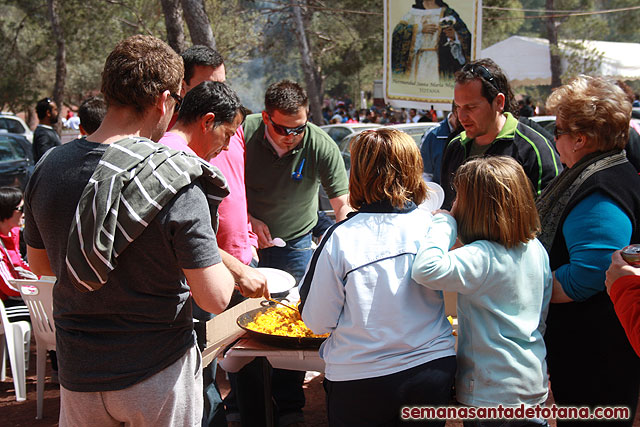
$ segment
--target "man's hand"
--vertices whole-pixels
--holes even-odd
[[[262,249],[274,246],[272,242],[272,239],[269,228],[265,223],[251,216],[249,216],[252,228],[254,232],[258,237],[258,241],[259,249]]]
[[[608,293],[610,293],[611,287],[616,280],[623,276],[630,275],[635,275],[640,276],[640,268],[634,267],[630,265],[622,258],[620,249],[612,254],[612,262],[609,268],[606,273],[606,279],[605,283]]]
[[[220,249],[219,251],[224,264],[228,269],[233,277],[235,283],[235,287],[239,290],[242,295],[249,298],[258,298],[262,296],[269,297],[269,293],[267,287],[267,281],[264,275],[251,267],[247,266],[225,251]]]
[[[236,286],[242,295],[249,298],[258,298],[263,297],[267,299],[271,297],[268,290],[266,277],[256,269],[243,265],[240,273],[237,278],[235,276]]]

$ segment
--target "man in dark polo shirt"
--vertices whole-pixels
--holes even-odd
[[[252,227],[258,238],[259,266],[276,268],[289,271],[299,282],[312,255],[311,242],[311,232],[318,220],[318,185],[322,185],[327,194],[338,221],[345,219],[350,209],[347,203],[348,183],[346,171],[337,146],[327,134],[316,126],[308,122],[308,99],[305,90],[294,81],[284,80],[270,85],[265,94],[265,110],[260,114],[254,114],[247,117],[242,127],[246,149],[245,180],[248,206]],[[302,387],[304,372],[274,369],[273,392],[280,426],[301,423],[304,398]],[[264,412],[260,413],[259,406],[265,400],[259,387],[251,387],[251,408],[246,404],[247,388],[241,385],[252,383],[244,380],[242,370],[239,376],[238,402],[240,407],[243,425],[260,425],[264,423]],[[286,247],[277,247],[272,240],[277,237],[286,241]],[[256,415],[255,419],[246,419],[248,411]]]

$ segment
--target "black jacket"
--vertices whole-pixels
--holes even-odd
[[[33,136],[33,143],[32,145],[34,162],[37,163],[42,156],[50,149],[61,144],[61,140],[55,130],[39,125],[35,129]]]
[[[548,140],[540,133],[523,123],[518,121],[511,113],[505,113],[507,119],[503,128],[484,154],[488,156],[505,155],[512,157],[522,165],[533,186],[535,196],[539,195],[544,187],[561,172],[563,168],[553,142]],[[474,139],[466,138],[466,132],[462,132],[447,145],[443,154],[442,163],[441,184],[445,192],[445,200],[442,208],[450,210],[456,195],[453,185],[453,177],[458,167],[467,160]]]

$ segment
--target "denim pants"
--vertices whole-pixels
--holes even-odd
[[[284,426],[293,422],[303,422],[302,409],[305,403],[305,398],[302,386],[304,379],[305,372],[280,369],[264,369],[266,361],[263,357],[257,359],[247,365],[235,374],[229,374],[232,387],[236,392],[237,401],[243,425],[257,426],[265,425],[264,399],[264,379],[265,371],[271,372],[271,387],[273,399],[275,404],[274,415],[276,425]],[[263,267],[277,268],[288,272],[294,277],[297,284],[301,281],[313,252],[311,248],[311,232],[299,238],[288,241],[285,247],[272,247],[258,250],[260,260],[258,266]]]

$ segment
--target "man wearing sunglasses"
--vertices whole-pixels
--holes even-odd
[[[308,122],[308,99],[305,90],[294,81],[284,80],[268,86],[265,96],[265,108],[262,113],[248,116],[241,128],[246,148],[246,162],[245,173],[247,201],[253,229],[258,236],[259,252],[259,266],[276,268],[288,271],[299,282],[312,255],[311,232],[318,220],[318,194],[320,183],[325,189],[338,221],[344,219],[349,209],[347,203],[348,183],[345,167],[337,146],[329,136],[315,125]],[[272,388],[277,407],[278,425],[283,426],[303,422],[302,413],[304,398],[302,387],[304,372],[274,369]],[[259,387],[252,387],[251,414],[245,414],[242,408],[247,407],[241,399],[248,395],[238,390],[239,404],[243,418],[243,424],[255,426],[264,425],[264,412],[258,408],[264,404],[264,397]],[[277,236],[286,242],[286,247],[275,247],[273,240]],[[245,416],[256,417],[249,420]]]
[[[445,193],[444,209],[450,210],[456,195],[455,190],[452,185],[453,176],[460,165],[472,156],[497,155],[507,155],[512,157],[522,165],[531,182],[535,195],[539,195],[544,187],[562,171],[562,166],[553,143],[539,132],[524,123],[518,121],[514,115],[517,111],[517,106],[505,74],[491,59],[480,59],[467,64],[455,74],[454,101],[457,108],[459,122],[465,130],[450,142],[444,150],[442,161],[441,183]]]

